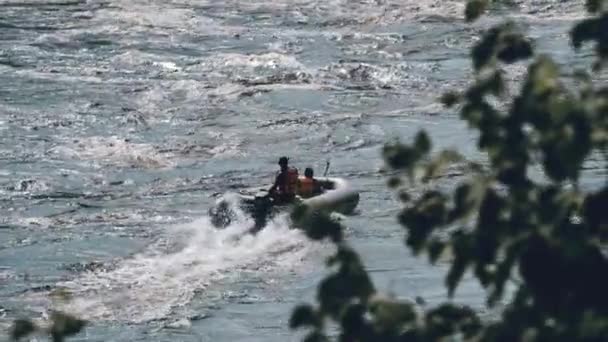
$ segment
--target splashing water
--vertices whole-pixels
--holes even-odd
[[[84,160],[89,160],[94,162],[100,164],[100,167],[104,165],[113,165],[148,168],[158,168],[169,167],[173,165],[169,156],[159,152],[151,145],[131,142],[127,139],[123,139],[113,136],[108,138],[100,137],[92,137],[79,140],[76,139],[72,142],[71,147],[60,146],[50,151],[57,152],[66,156]]]
[[[251,223],[242,217],[224,230],[215,230],[206,216],[187,224],[167,230],[167,237],[150,247],[144,252],[122,262],[114,269],[107,271],[85,273],[82,277],[68,282],[57,284],[73,294],[73,298],[64,309],[88,319],[128,321],[134,323],[163,319],[175,314],[174,310],[189,303],[198,295],[204,296],[205,290],[220,280],[239,276],[239,271],[246,270],[260,271],[267,275],[270,270],[287,269],[299,264],[313,246],[300,231],[287,228],[285,216],[278,218],[256,235],[246,234]],[[170,252],[163,251],[167,245],[172,245]]]

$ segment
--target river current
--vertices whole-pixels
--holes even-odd
[[[443,91],[466,88],[471,74],[469,50],[485,28],[509,17],[524,25],[540,52],[551,52],[566,68],[574,63],[588,63],[590,50],[574,53],[569,46],[568,29],[584,15],[581,0],[514,1],[472,25],[463,22],[464,1],[426,0],[322,0],[0,0],[0,340],[15,317],[47,318],[51,309],[64,309],[92,322],[74,341],[296,341],[303,335],[289,330],[287,321],[295,304],[314,301],[317,282],[327,273],[323,260],[333,250],[330,244],[309,241],[301,232],[289,229],[281,216],[256,236],[242,236],[248,225],[240,222],[220,231],[211,228],[206,213],[218,194],[271,182],[279,155],[288,155],[296,167],[313,166],[319,175],[330,160],[329,174],[349,179],[362,193],[357,215],[343,218],[347,239],[361,254],[379,289],[410,301],[419,296],[430,305],[447,299],[443,281],[447,265],[430,266],[424,258],[415,258],[403,247],[403,230],[394,219],[400,205],[386,185],[380,148],[393,138],[410,139],[420,129],[428,130],[437,148],[453,146],[472,159],[484,159],[475,149],[475,134],[453,113],[436,102]],[[470,278],[458,290],[455,300],[483,310],[484,294]],[[595,187],[606,175],[606,169],[592,161],[585,171],[585,185]],[[511,82],[521,80],[525,67],[509,67]],[[57,292],[70,293],[67,303]]]

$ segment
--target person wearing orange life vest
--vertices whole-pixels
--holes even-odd
[[[277,175],[274,183],[268,191],[270,196],[274,199],[276,203],[288,203],[294,200],[296,194],[298,181],[298,173],[297,169],[288,166],[288,157],[281,157],[278,163],[281,169]]]
[[[304,198],[308,198],[314,196],[322,192],[319,182],[313,177],[314,173],[312,168],[309,167],[305,169],[304,176],[306,177],[299,179],[298,186],[298,195]]]

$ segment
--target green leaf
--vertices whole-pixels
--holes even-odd
[[[557,181],[562,181],[566,179],[571,179],[573,180],[577,178],[582,164],[587,156],[591,151],[592,146],[591,135],[592,130],[587,119],[580,113],[575,110],[566,114],[567,118],[560,124],[560,127],[555,127],[552,133],[544,135],[541,145],[543,154],[543,162],[546,173],[552,178]]]
[[[391,168],[399,170],[399,169],[403,169],[407,170],[412,168],[414,164],[418,161],[419,157],[419,153],[414,149],[410,147],[398,143],[396,144],[389,144],[384,146],[383,153],[384,158],[387,163]]]
[[[14,322],[11,328],[10,335],[12,339],[17,340],[27,336],[36,331],[37,327],[33,322],[27,319],[18,319],[14,321]]]
[[[441,96],[440,101],[445,106],[449,108],[455,105],[461,101],[461,96],[459,93],[455,92],[446,92]]]
[[[402,183],[401,179],[398,177],[397,176],[389,178],[388,183],[387,181],[387,186],[390,188],[395,188],[399,187]]]
[[[343,332],[339,339],[342,341],[350,341],[358,337],[370,335],[369,329],[370,330],[365,318],[363,317],[367,314],[365,306],[359,303],[357,303],[348,306],[344,311],[340,321]]]
[[[490,234],[493,233],[497,235],[501,233],[502,219],[501,221],[502,213],[506,211],[507,202],[494,188],[486,188],[483,195],[483,199],[480,205],[477,226],[477,231],[485,231],[490,230]]]
[[[480,41],[473,47],[472,51],[473,65],[476,72],[478,72],[485,67],[494,63],[496,58],[505,63],[513,63],[530,57],[534,54],[531,42],[523,36],[512,22],[506,22],[487,31]]]
[[[437,239],[433,239],[428,245],[427,249],[429,253],[429,257],[431,264],[435,264],[445,249],[447,245],[446,243],[441,241]]]
[[[575,49],[579,49],[584,42],[592,40],[598,40],[601,31],[600,20],[595,18],[585,20],[575,25],[571,31],[571,41]]]
[[[561,266],[559,251],[545,238],[537,234],[531,236],[526,242],[526,246],[519,260],[519,268],[523,279],[526,283],[531,292],[538,300],[538,304],[547,309],[552,305],[557,304],[560,294],[562,286],[556,286],[556,284],[562,284],[564,279],[562,277],[564,271]]]
[[[478,71],[489,64],[492,60],[495,54],[495,52],[499,43],[499,37],[503,29],[502,27],[494,27],[484,34],[482,38],[473,48],[471,52],[472,53],[473,65],[475,70]]]
[[[78,333],[86,326],[87,322],[83,320],[77,318],[71,315],[63,313],[58,311],[54,311],[51,315],[52,325],[49,332],[51,335],[54,341],[63,341],[63,337],[68,337],[74,335]]]
[[[294,329],[307,326],[320,327],[320,321],[313,307],[309,305],[305,304],[306,305],[300,305],[296,307],[291,316],[289,322],[289,328]]]
[[[496,71],[492,73],[484,80],[486,89],[492,94],[496,96],[499,96],[503,94],[505,90],[505,82],[503,78],[503,74],[500,70],[496,70]]]
[[[513,32],[514,28],[514,23],[508,22],[503,24],[493,27],[486,32],[478,43],[474,45],[471,51],[471,56],[473,59],[473,66],[475,71],[479,71],[493,62],[497,52],[500,48],[502,43],[502,37],[508,33]]]
[[[605,339],[608,333],[608,320],[605,315],[600,314],[590,311],[584,313],[580,327],[581,332],[580,339],[586,341],[601,341]]]
[[[454,256],[454,260],[448,273],[446,279],[446,285],[448,289],[448,295],[452,297],[457,286],[471,262],[471,238],[468,234],[458,230],[453,236],[452,241]]]
[[[559,88],[559,83],[558,79],[559,75],[559,70],[557,64],[552,59],[547,56],[541,56],[537,61],[530,66],[529,71],[529,81],[531,86],[532,86],[530,95],[538,97],[543,97],[547,96],[551,93],[557,91]]]
[[[521,248],[519,243],[514,243],[507,248],[506,256],[503,261],[498,264],[495,279],[494,286],[492,290],[488,299],[488,306],[491,307],[495,306],[498,301],[502,298],[504,292],[504,288],[507,281],[510,278],[512,269],[515,264],[520,253]]]
[[[482,119],[484,114],[479,106],[469,103],[464,105],[461,111],[461,118],[467,121],[470,127],[478,127]]]
[[[468,260],[461,257],[457,257],[454,261],[447,275],[446,280],[446,285],[448,289],[448,293],[449,297],[453,297],[455,290],[463,276],[469,264]]]
[[[498,59],[505,63],[509,64],[532,57],[533,51],[532,44],[525,38],[521,34],[515,33],[509,33],[502,36],[500,48],[498,49],[497,54]]]
[[[304,231],[308,237],[314,240],[321,240],[328,238],[335,243],[342,241],[343,237],[343,229],[342,225],[326,213],[313,209],[304,204],[295,207],[292,211],[290,216],[294,226],[295,227]]]
[[[403,210],[399,217],[400,223],[408,229],[408,235],[406,243],[413,249],[414,253],[418,253],[421,251],[433,229],[439,225],[445,222],[446,215],[447,211],[446,206],[446,199],[444,195],[438,192],[427,192],[423,197],[416,201],[413,208]]]
[[[608,212],[607,208],[608,198],[608,188],[604,187],[602,190],[589,194],[584,201],[583,213],[586,223],[589,225],[590,233],[604,241],[608,240]]]
[[[591,13],[596,13],[600,11],[602,7],[605,0],[586,0],[585,6],[586,6],[588,12]]]
[[[416,136],[414,142],[414,146],[419,155],[425,155],[429,153],[431,149],[431,142],[428,136],[425,131],[419,131]]]
[[[467,22],[471,22],[476,20],[477,19],[478,19],[485,10],[488,4],[488,0],[469,0],[466,5],[465,12],[465,19]]]
[[[463,219],[465,219],[470,216],[478,201],[479,195],[478,190],[476,194],[474,191],[475,187],[470,184],[466,183],[458,186],[454,192],[454,208],[450,212],[448,216],[448,221],[452,222]]]
[[[338,319],[343,310],[353,301],[357,300],[364,303],[375,291],[373,284],[362,264],[357,253],[347,246],[340,244],[338,250],[334,258],[334,263],[339,263],[340,266],[338,272],[327,277],[320,283],[317,295],[320,305],[321,312],[329,314],[333,319]]]
[[[406,190],[400,190],[398,195],[401,202],[406,203],[410,201],[411,200],[411,196],[409,194]]]
[[[424,168],[424,175],[421,182],[427,182],[436,177],[440,176],[444,169],[454,163],[462,161],[464,159],[460,154],[455,151],[451,150],[445,150],[440,153],[427,164]]]
[[[473,337],[481,331],[482,325],[480,320],[471,308],[458,306],[451,304],[443,304],[429,311],[425,318],[429,335],[426,340],[439,341],[443,337],[453,336],[458,332],[462,332],[468,338]]]
[[[328,342],[329,340],[325,335],[318,331],[314,331],[310,333],[304,338],[303,342]]]
[[[409,325],[416,322],[417,314],[412,304],[398,301],[390,298],[377,297],[370,301],[369,310],[372,315],[374,323],[377,327],[383,331],[390,331],[388,330],[399,331],[405,326]]]

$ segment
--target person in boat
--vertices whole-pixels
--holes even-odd
[[[298,195],[303,198],[309,198],[317,195],[322,193],[322,190],[320,182],[314,178],[314,170],[310,167],[306,167],[304,174],[304,178],[299,179],[298,186]]]
[[[292,202],[295,198],[298,182],[298,170],[288,165],[288,157],[281,157],[278,163],[280,167],[280,170],[276,177],[273,186],[268,190],[269,196],[274,199],[275,204],[283,204]]]

